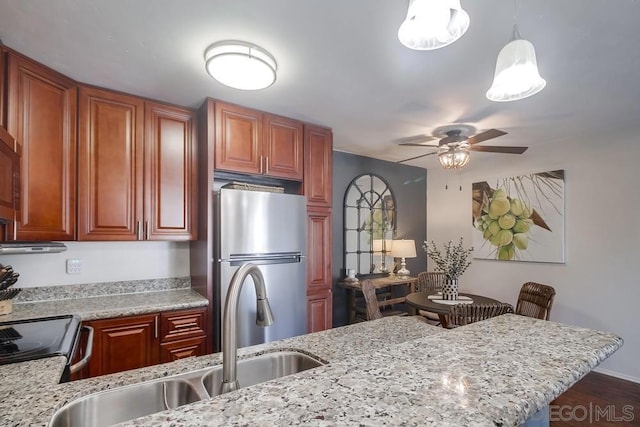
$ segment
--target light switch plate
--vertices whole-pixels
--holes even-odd
[[[67,259],[66,262],[66,273],[69,274],[80,274],[82,271],[82,260],[80,259]]]

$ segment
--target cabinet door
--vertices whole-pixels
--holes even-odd
[[[264,160],[264,173],[270,176],[294,180],[302,180],[303,176],[303,123],[279,116],[264,114],[264,133],[262,153]]]
[[[81,87],[79,99],[79,142],[78,217],[79,223],[78,240],[135,240],[142,239],[143,169],[143,136],[144,102],[137,98],[92,88]]]
[[[197,224],[196,219],[197,212],[196,161],[196,142],[194,112],[190,110],[148,102],[145,107],[145,208],[144,238],[151,240],[195,240]]]
[[[17,206],[19,200],[18,196],[19,192],[20,178],[20,158],[14,150],[15,146],[15,141],[4,128],[0,127],[0,219],[12,222],[15,218]],[[4,236],[0,235],[0,241],[4,239]]]
[[[0,44],[0,127],[7,128],[6,119],[6,101],[5,92],[6,70],[5,66],[6,62],[6,52],[4,48]]]
[[[308,333],[316,332],[332,328],[332,289],[326,289],[326,290],[312,294],[307,296],[307,327]]]
[[[332,135],[331,130],[314,126],[305,125],[304,136],[304,192],[307,198],[308,205],[324,207],[331,207],[332,203]]]
[[[262,114],[257,111],[234,105],[216,102],[215,106],[216,128],[215,161],[215,169],[242,173],[261,174],[263,170],[260,141],[262,136]]]
[[[10,51],[8,55],[8,99],[6,107],[8,132],[15,138],[21,154],[21,207],[16,228],[16,240],[75,240],[76,170],[76,134],[77,90],[75,81]]]
[[[307,294],[315,292],[320,289],[332,288],[332,230],[331,211],[327,209],[308,209],[308,221],[307,248],[308,252],[307,273]]]
[[[113,373],[158,364],[159,345],[157,315],[153,314],[93,321],[88,323],[94,328],[93,353],[89,363],[89,372],[91,377]]]

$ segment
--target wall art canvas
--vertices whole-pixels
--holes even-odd
[[[472,211],[474,258],[508,261],[518,261],[564,263],[565,244],[564,221],[564,170],[551,171],[503,178],[499,178],[473,183],[472,188]]]

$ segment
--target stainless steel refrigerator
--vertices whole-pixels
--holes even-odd
[[[248,276],[241,290],[238,311],[238,347],[242,347],[286,338],[306,333],[306,202],[304,196],[222,188],[215,195],[215,270],[216,274],[214,312],[214,346],[216,351],[220,351],[221,331],[221,319],[228,288],[233,275],[240,266],[248,262],[256,264],[264,276],[267,294],[274,316],[274,323],[267,327],[256,326],[256,296],[253,280]]]

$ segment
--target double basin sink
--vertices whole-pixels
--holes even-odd
[[[108,426],[206,399],[219,395],[222,382],[222,364],[218,366],[125,386],[99,392],[77,399],[59,409],[54,415],[50,423],[50,427],[74,426],[84,426],[91,427]],[[240,387],[246,387],[300,372],[323,365],[321,362],[303,353],[292,351],[278,351],[238,360],[237,373]]]

